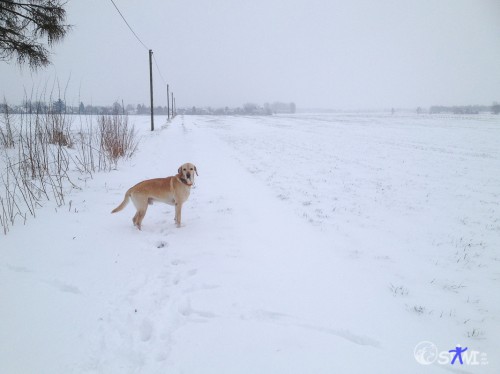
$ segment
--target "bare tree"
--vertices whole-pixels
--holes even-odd
[[[65,24],[66,14],[64,7],[66,2],[62,0],[0,0],[0,60],[7,61],[15,58],[19,64],[28,64],[32,70],[49,65],[49,52],[42,40],[46,38],[47,44],[50,48],[55,42],[62,40],[70,29],[70,25]]]

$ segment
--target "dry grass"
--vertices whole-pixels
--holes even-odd
[[[127,116],[114,115],[112,116],[100,116],[98,120],[100,138],[101,140],[101,149],[114,164],[121,158],[129,158],[133,155],[137,148],[138,143],[137,141],[134,127],[129,125]]]
[[[88,174],[115,169],[120,158],[130,158],[137,149],[138,143],[134,127],[129,125],[127,116],[102,116],[97,119],[97,131],[90,119],[86,126],[81,125],[78,133],[72,133],[72,118],[64,114],[46,113],[39,113],[17,116],[18,123],[13,124],[13,118],[7,111],[0,120],[0,224],[5,235],[16,221],[21,220],[24,224],[29,216],[36,217],[36,209],[48,201],[54,201],[57,207],[64,205],[67,193],[77,186],[70,177],[80,174]]]

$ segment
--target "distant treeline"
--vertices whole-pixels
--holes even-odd
[[[19,105],[12,106],[5,103],[0,104],[0,113],[8,112],[14,114],[72,114],[91,115],[146,114],[150,114],[150,107],[143,105],[124,105],[117,102],[110,106],[106,106],[86,105],[82,102],[77,106],[68,105],[61,99],[53,102],[35,101],[26,101]],[[167,107],[157,106],[159,107],[154,107],[155,114],[163,115],[167,115]]]
[[[494,103],[493,105],[487,106],[481,105],[459,106],[432,106],[429,111],[430,114],[448,113],[459,114],[476,114],[488,112],[495,114],[500,114],[500,104]]]
[[[228,107],[220,108],[205,107],[203,108],[195,107],[178,109],[177,114],[196,115],[270,115],[282,113],[296,113],[296,107],[295,103],[286,103],[276,102],[271,104],[266,103],[262,106],[252,103],[247,103],[240,107],[232,108]]]
[[[60,99],[53,102],[35,101],[25,100],[22,104],[11,106],[6,103],[0,104],[0,113],[8,112],[14,114],[43,114],[47,113],[64,114],[97,115],[116,115],[120,114],[135,115],[150,115],[150,107],[143,104],[133,105],[116,102],[110,106],[85,105],[82,101],[78,106],[67,105],[64,100]],[[176,108],[176,114],[197,115],[270,115],[280,113],[295,113],[297,106],[293,103],[286,103],[276,102],[271,104],[267,103],[262,106],[256,104],[250,103],[245,104],[241,107],[233,108],[228,107],[218,108],[206,107]],[[167,115],[169,109],[172,114],[172,109],[165,106],[154,107],[154,113],[158,115]]]

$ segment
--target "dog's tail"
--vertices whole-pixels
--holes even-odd
[[[131,192],[130,189],[126,192],[124,199],[120,205],[113,210],[112,211],[111,213],[115,213],[120,211],[126,207],[130,199]]]

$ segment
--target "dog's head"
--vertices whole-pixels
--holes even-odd
[[[198,177],[197,169],[195,165],[191,163],[186,163],[182,165],[181,165],[178,170],[178,174],[181,178],[185,180],[188,185],[192,185],[194,183],[195,175],[195,173]]]

